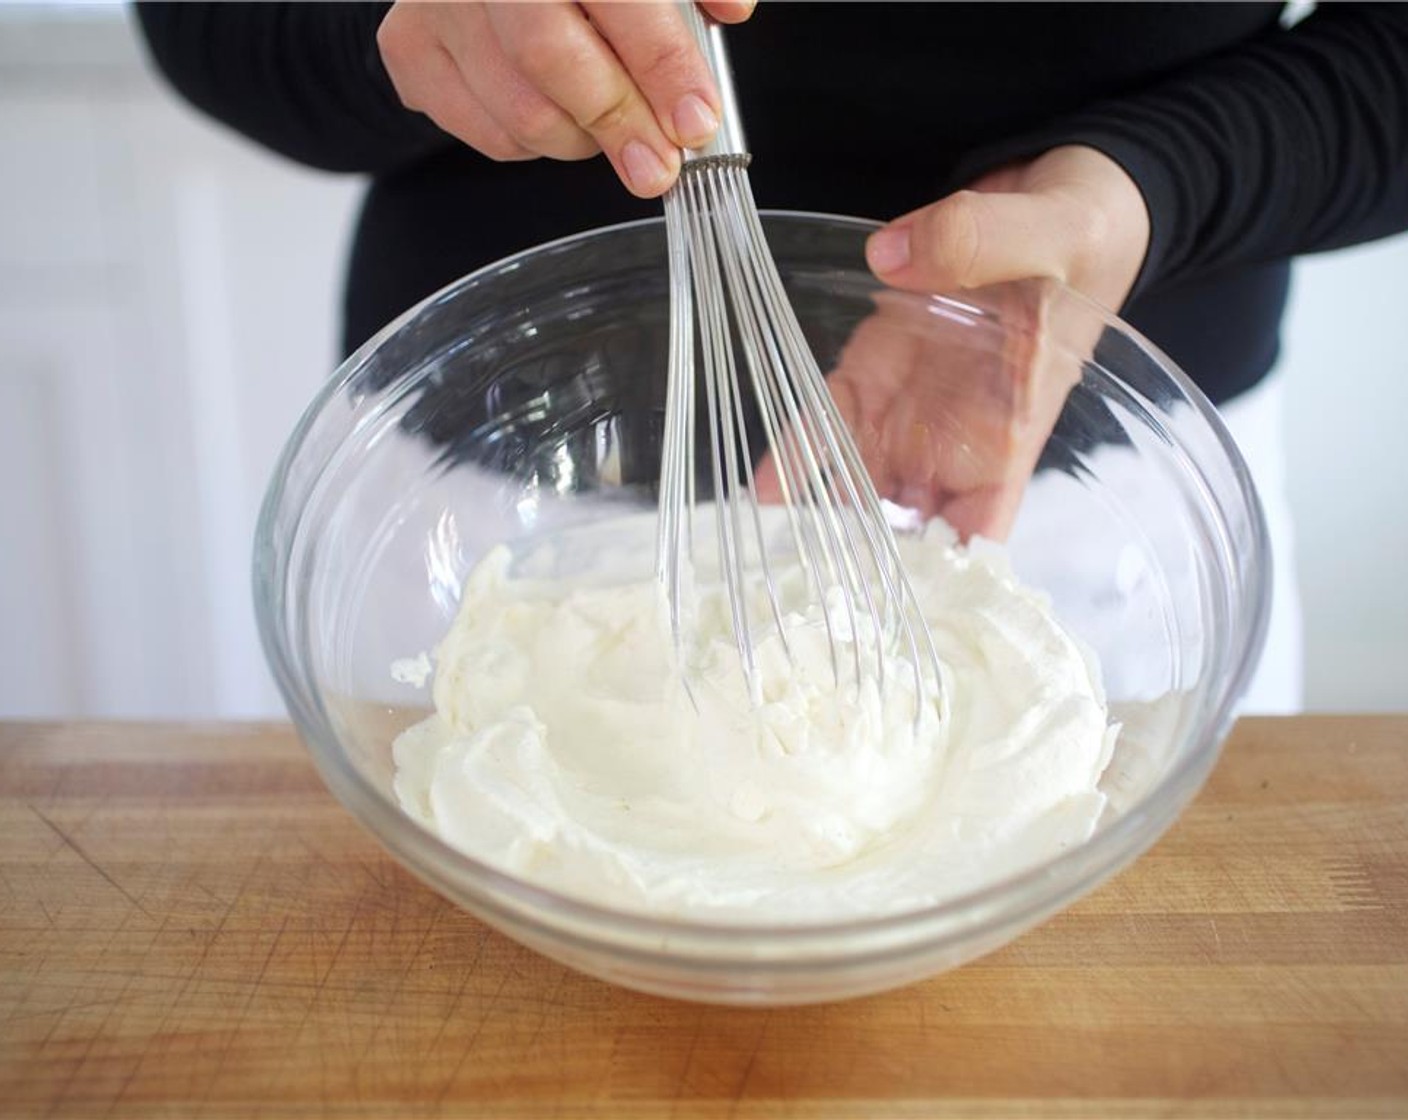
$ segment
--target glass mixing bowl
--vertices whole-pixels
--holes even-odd
[[[402,316],[348,359],[308,408],[277,464],[257,530],[253,581],[262,642],[290,712],[328,786],[404,866],[441,893],[519,941],[579,969],[637,989],[715,1002],[792,1003],[846,997],[897,986],[960,964],[1011,940],[1129,863],[1167,828],[1209,774],[1263,641],[1269,599],[1267,538],[1258,502],[1241,458],[1207,400],[1170,361],[1116,318],[1058,284],[1029,282],[946,299],[886,292],[865,269],[862,244],[873,223],[789,212],[765,216],[765,228],[795,308],[824,371],[866,352],[903,369],[906,388],[889,411],[949,465],[917,468],[971,479],[925,477],[927,495],[916,501],[903,479],[882,481],[902,521],[905,504],[927,505],[993,533],[1008,525],[1011,562],[1023,580],[1048,592],[1058,617],[1098,655],[1121,736],[1103,783],[1109,805],[1089,842],[999,882],[920,911],[824,924],[745,925],[666,920],[624,913],[533,886],[452,849],[402,813],[393,794],[392,738],[427,713],[427,693],[391,664],[435,647],[453,619],[466,573],[494,542],[523,543],[655,502],[662,432],[668,313],[664,225],[656,220],[598,230],[526,251],[458,281]],[[1061,411],[1027,488],[984,484],[1026,475],[1019,449],[1045,402]]]

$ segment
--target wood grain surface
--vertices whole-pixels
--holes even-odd
[[[326,793],[287,726],[0,725],[0,1116],[321,1116],[328,1115],[869,1117],[874,1116],[1408,1116],[1408,717],[1243,720],[1207,788],[1172,832],[1128,873],[1016,943],[963,969],[892,994],[829,1006],[768,1011],[706,1008],[626,992],[566,970],[490,931],[403,873]]]

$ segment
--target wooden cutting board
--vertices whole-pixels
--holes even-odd
[[[1138,1116],[1408,1116],[1408,717],[1243,720],[1208,787],[1174,830],[1131,870],[1022,940],[966,968],[896,993],[833,1006],[767,1011],[699,1007],[626,992],[566,970],[488,930],[403,873],[326,793],[287,726],[0,725],[0,1116],[420,1115],[601,1117]]]

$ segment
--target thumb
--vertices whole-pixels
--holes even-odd
[[[1038,193],[993,193],[963,190],[900,218],[870,236],[866,249],[867,262],[874,273],[889,286],[919,292],[953,291],[1042,275],[1066,281],[1072,257],[1072,224],[1061,200]]]
[[[714,19],[722,23],[731,24],[744,22],[751,16],[756,5],[756,0],[700,0],[700,6]]]

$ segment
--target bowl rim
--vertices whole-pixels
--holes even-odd
[[[790,949],[841,940],[848,947],[835,954],[850,959],[866,955],[855,942],[934,925],[966,933],[974,923],[989,928],[1051,913],[1121,870],[1154,844],[1206,780],[1220,753],[1239,701],[1259,660],[1269,623],[1270,564],[1258,565],[1264,575],[1247,599],[1252,613],[1246,647],[1224,683],[1203,736],[1139,801],[1080,845],[1019,872],[925,907],[867,917],[789,924],[672,917],[610,907],[520,878],[463,852],[412,819],[354,764],[331,732],[333,724],[320,695],[311,695],[311,712],[281,646],[273,601],[283,599],[279,581],[265,580],[264,570],[283,572],[271,538],[287,489],[288,469],[327,404],[339,396],[376,349],[431,306],[530,257],[633,229],[664,226],[663,215],[588,229],[524,249],[457,278],[403,312],[356,349],[319,388],[291,432],[274,467],[256,526],[253,569],[256,615],[265,654],[301,738],[331,792],[409,870],[444,894],[467,889],[484,908],[533,924],[553,938],[570,938],[597,948],[602,941],[562,927],[563,918],[643,939],[632,948],[653,958],[682,959],[682,943],[705,942],[716,948],[748,944],[747,962],[771,969],[788,962],[757,955],[757,942],[785,941]],[[1233,472],[1252,530],[1251,549],[1263,557],[1271,553],[1263,508],[1244,460],[1215,407],[1188,375],[1163,351],[1107,308],[1053,277],[1042,280],[1134,344],[1171,379],[1211,431]],[[876,220],[802,210],[760,210],[764,223],[781,221],[871,231],[884,225]],[[952,294],[898,292],[903,297],[990,317],[995,313]],[[1100,373],[1142,398],[1140,390],[1091,360]],[[787,954],[799,964],[815,964],[819,958],[803,959]],[[500,896],[514,899],[514,907],[503,906]],[[560,921],[542,921],[550,913]]]

